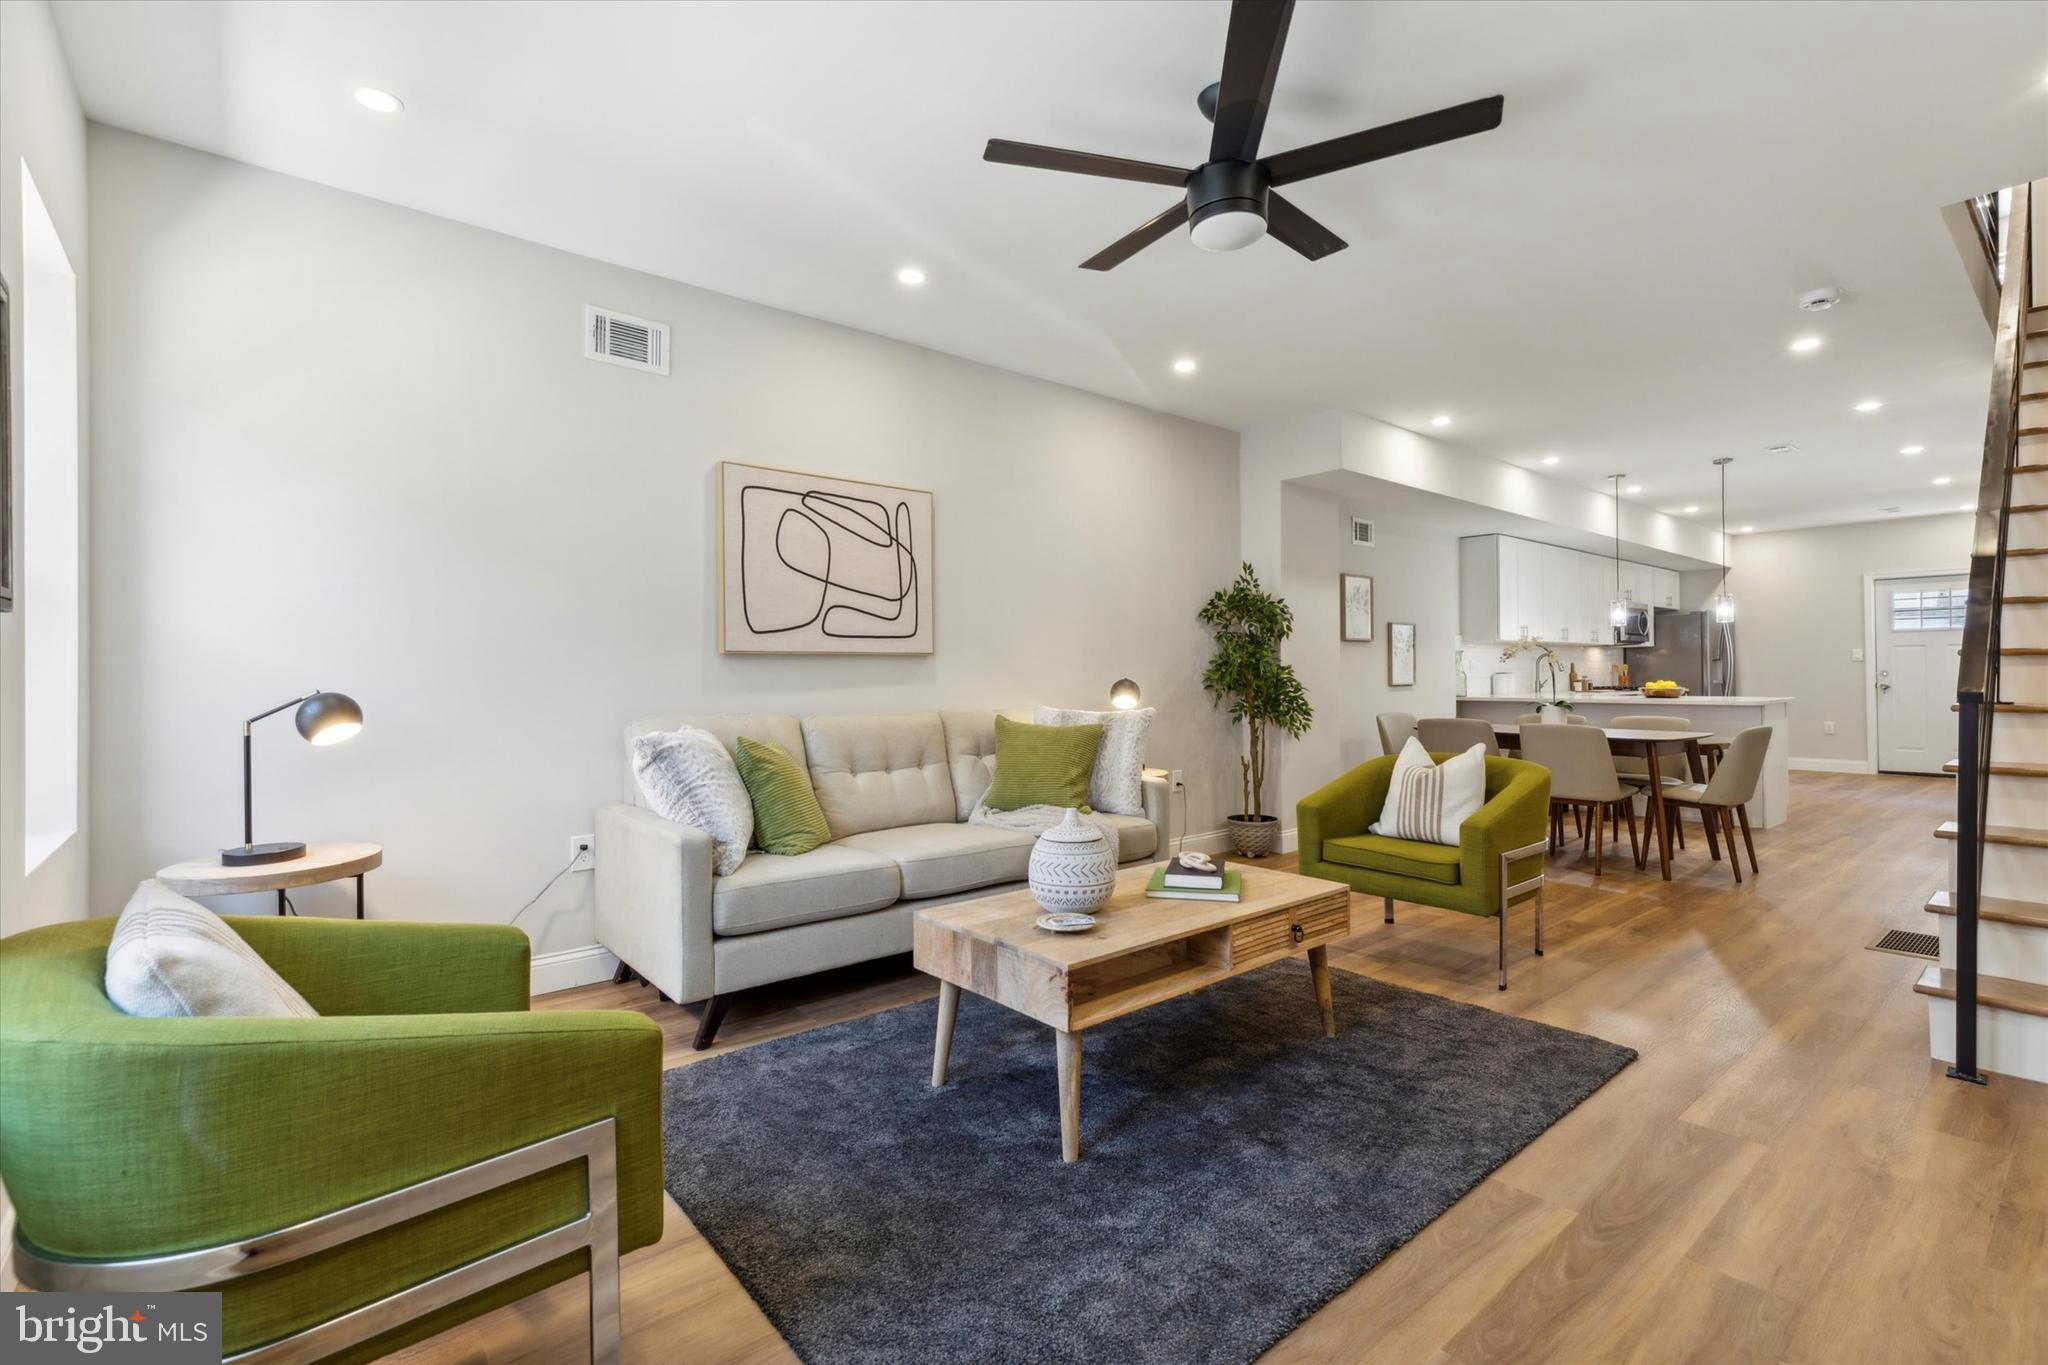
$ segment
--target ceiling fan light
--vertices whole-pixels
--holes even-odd
[[[1265,235],[1267,228],[1266,219],[1245,200],[1214,206],[1207,214],[1195,217],[1191,227],[1191,238],[1198,248],[1213,252],[1235,251],[1250,245]]]

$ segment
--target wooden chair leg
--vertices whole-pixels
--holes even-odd
[[[1685,841],[1684,824],[1682,818],[1682,809],[1673,808],[1672,827],[1675,832],[1675,839],[1676,847],[1682,850],[1686,847]]]
[[[1753,873],[1758,873],[1758,869],[1750,825],[1747,815],[1746,806],[1738,806],[1734,809],[1739,821],[1743,838]]]
[[[1717,861],[1721,858],[1717,828],[1717,814],[1712,808],[1701,806],[1695,808],[1701,819],[1712,858]]]
[[[1741,859],[1735,843],[1736,826],[1732,812],[1725,806],[1716,811],[1725,834],[1728,851],[1728,859],[1736,881],[1739,885],[1744,879],[1741,870]]]
[[[1643,864],[1640,844],[1638,838],[1636,817],[1632,801],[1624,801],[1622,805],[1626,814],[1631,852],[1639,869]]]
[[[1603,872],[1603,856],[1606,843],[1604,824],[1607,808],[1604,803],[1595,803],[1592,808],[1593,830],[1594,875],[1597,879]]]
[[[1591,803],[1574,805],[1575,815],[1579,817],[1579,828],[1582,845],[1582,856],[1591,850],[1594,836],[1593,807]]]

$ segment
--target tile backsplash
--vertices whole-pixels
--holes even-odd
[[[1539,654],[1534,648],[1525,650],[1504,661],[1500,658],[1506,646],[1499,642],[1463,646],[1468,696],[1486,695],[1494,691],[1491,681],[1495,673],[1514,673],[1516,681],[1510,692],[1531,693],[1538,691]],[[1612,665],[1625,661],[1625,650],[1595,646],[1558,645],[1551,647],[1557,659],[1558,687],[1561,693],[1568,687],[1569,668],[1575,663],[1581,676],[1590,676],[1597,686],[1612,683]],[[1547,688],[1548,670],[1543,668],[1543,687]]]

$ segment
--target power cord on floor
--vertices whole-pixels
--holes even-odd
[[[1174,856],[1178,858],[1182,851],[1189,818],[1188,813],[1188,797],[1185,782],[1174,782],[1173,789],[1179,794],[1181,803],[1181,817],[1174,843]]]
[[[572,869],[579,858],[583,856],[583,849],[578,849],[563,866],[512,918],[509,923],[516,926],[522,916],[533,908],[561,878]]]

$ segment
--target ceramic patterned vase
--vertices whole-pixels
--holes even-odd
[[[1078,811],[1069,808],[1062,822],[1037,837],[1028,864],[1028,886],[1035,901],[1048,912],[1092,913],[1107,904],[1113,892],[1117,868],[1116,856],[1102,830],[1081,821]]]

